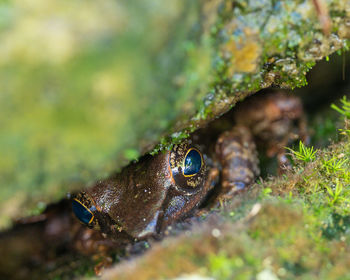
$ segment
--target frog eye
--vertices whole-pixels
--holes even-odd
[[[205,180],[207,173],[203,156],[200,151],[196,148],[190,145],[191,143],[184,141],[183,143],[176,145],[175,144],[169,154],[169,165],[170,173],[172,181],[177,189],[185,192],[188,194],[192,194],[201,190],[204,185]]]
[[[190,148],[187,152],[184,160],[183,167],[183,175],[186,177],[194,176],[195,175],[200,171],[203,164],[203,159],[201,154],[198,150],[194,148]]]
[[[72,208],[74,213],[79,220],[83,223],[87,225],[88,225],[93,221],[94,217],[94,215],[92,211],[95,211],[96,209],[93,205],[90,209],[88,208],[78,200],[76,199],[75,198],[72,202]]]

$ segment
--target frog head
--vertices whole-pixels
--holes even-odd
[[[208,191],[205,184],[207,173],[207,169],[202,154],[198,148],[191,144],[191,141],[187,141],[175,146],[169,151],[153,156],[146,156],[136,163],[131,164],[118,173],[108,179],[99,182],[77,195],[72,202],[73,212],[82,223],[117,239],[123,234],[138,239],[159,233],[176,220],[184,216],[202,201]]]

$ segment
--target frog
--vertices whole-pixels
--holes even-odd
[[[290,142],[299,139],[307,142],[306,120],[301,101],[299,98],[284,91],[280,90],[256,94],[239,104],[223,118],[216,120],[208,127],[199,129],[187,139],[167,150],[153,156],[149,154],[142,157],[139,161],[131,163],[119,172],[104,180],[99,181],[72,197],[71,206],[74,214],[83,226],[80,235],[85,237],[78,247],[91,253],[95,243],[91,241],[87,247],[86,235],[100,243],[107,239],[111,244],[102,247],[104,252],[108,252],[108,246],[114,247],[162,236],[168,227],[177,222],[203,212],[202,204],[211,207],[218,207],[239,193],[247,191],[254,183],[260,172],[257,145],[264,147],[267,157],[276,157],[279,167],[279,173],[283,173],[289,166],[285,148]],[[96,271],[111,263],[110,258],[107,263],[100,264]]]

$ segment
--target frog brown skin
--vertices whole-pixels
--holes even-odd
[[[213,186],[213,182],[220,182],[219,190],[210,205],[217,205],[221,201],[227,199],[251,185],[259,174],[258,162],[255,141],[265,146],[268,156],[277,156],[281,167],[287,164],[284,151],[289,141],[299,137],[306,138],[305,123],[301,102],[298,98],[282,92],[256,95],[239,105],[228,117],[232,124],[232,118],[235,125],[228,131],[210,133],[217,139],[215,144],[203,144],[201,131],[197,132],[188,140],[179,145],[175,145],[172,150],[152,157],[147,155],[137,163],[131,164],[114,176],[98,183],[80,193],[75,199],[90,211],[93,216],[87,227],[99,230],[107,237],[120,244],[144,239],[161,234],[169,225],[193,212],[202,202]],[[202,164],[200,170],[192,176],[186,178],[180,169],[184,167],[184,160],[187,152],[192,149],[202,152],[201,156]]]
[[[252,134],[255,142],[263,146],[268,157],[272,157],[276,156],[280,167],[279,173],[284,165],[288,165],[285,155],[286,147],[292,140],[299,139],[307,143],[309,140],[306,127],[306,121],[301,100],[297,97],[282,91],[271,91],[261,95],[255,95],[251,98],[249,98],[237,106],[233,112],[233,117],[236,123],[249,129]]]

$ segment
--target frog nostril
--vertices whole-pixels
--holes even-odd
[[[200,153],[197,149],[193,148],[192,148],[190,149],[189,149],[185,157],[184,163],[184,167],[183,174],[186,176],[192,176],[198,173],[200,170],[202,166],[202,157]]]

